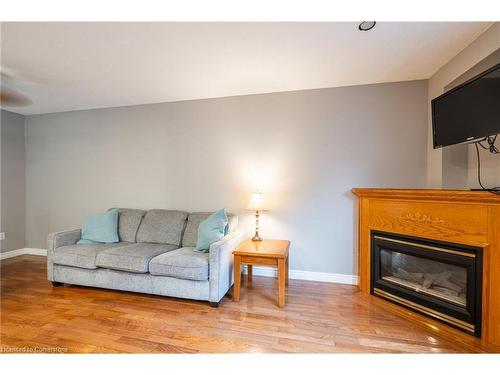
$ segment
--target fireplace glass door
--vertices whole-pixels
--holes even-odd
[[[422,293],[462,307],[466,307],[467,291],[467,268],[463,266],[455,265],[419,257],[399,252],[382,249],[380,254],[381,270],[381,275],[382,279],[409,289],[418,293]]]
[[[379,232],[372,232],[372,256],[371,293],[454,326],[480,337],[481,305],[481,270],[482,264],[481,249],[471,247]]]

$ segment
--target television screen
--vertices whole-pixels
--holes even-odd
[[[459,86],[432,100],[432,110],[433,144],[435,148],[471,141],[500,133],[500,64],[497,65]]]

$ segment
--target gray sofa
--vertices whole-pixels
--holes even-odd
[[[118,209],[119,215],[118,231],[120,242],[111,244],[78,245],[81,235],[80,229],[49,234],[47,250],[47,276],[54,286],[59,286],[64,283],[136,292],[207,301],[216,307],[233,283],[233,259],[232,252],[242,241],[242,234],[237,231],[238,221],[236,215],[228,214],[228,222],[227,234],[220,240],[211,245],[208,253],[200,253],[193,250],[197,240],[198,224],[211,213],[193,213],[169,210],[152,210]]]

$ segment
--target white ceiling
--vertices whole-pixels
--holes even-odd
[[[1,23],[1,67],[14,74],[18,79],[3,78],[2,85],[26,94],[34,103],[26,107],[4,107],[9,110],[23,114],[31,114],[239,95],[386,82],[426,79],[486,30],[492,24],[467,22],[451,23],[399,23],[381,22],[370,32],[357,31],[357,23],[334,22],[330,23]]]

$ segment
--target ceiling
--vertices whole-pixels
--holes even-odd
[[[426,79],[486,30],[492,23],[454,22],[431,23],[425,22],[380,22],[369,32],[357,31],[357,23],[334,22],[330,23],[1,23],[1,66],[11,77],[2,76],[2,86],[24,93],[32,102],[30,106],[4,108],[24,115],[86,109],[262,93],[387,82]]]

